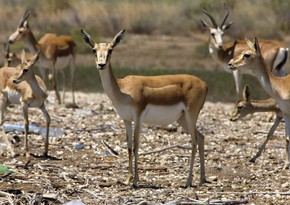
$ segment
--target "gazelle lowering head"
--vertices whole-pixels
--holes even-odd
[[[1,125],[3,125],[4,121],[4,114],[6,107],[10,104],[21,104],[24,118],[25,144],[25,148],[26,156],[29,156],[28,149],[28,129],[29,127],[28,110],[29,107],[35,107],[40,108],[44,115],[46,119],[46,131],[45,142],[44,157],[48,156],[49,131],[50,121],[50,117],[45,107],[44,103],[47,97],[47,90],[45,85],[41,78],[40,78],[34,74],[33,67],[37,61],[39,57],[39,53],[35,54],[28,62],[25,56],[25,52],[23,50],[21,57],[21,63],[16,68],[12,67],[4,67],[0,69],[0,103]]]
[[[266,63],[261,52],[260,46],[258,41],[255,37],[255,42],[253,43],[246,39],[248,46],[248,48],[243,51],[240,55],[232,59],[228,64],[229,68],[233,70],[242,69],[246,70],[250,70],[253,76],[257,78],[262,86],[269,95],[276,100],[277,103],[283,114],[285,121],[286,145],[287,160],[286,164],[286,168],[289,168],[290,164],[290,145],[289,141],[290,137],[290,75],[283,77],[277,77],[271,72],[269,67]]]
[[[207,94],[207,86],[205,82],[195,76],[185,75],[142,76],[128,76],[122,79],[116,79],[112,71],[110,61],[113,49],[120,43],[125,33],[124,29],[118,33],[110,43],[95,43],[87,32],[81,30],[84,40],[89,46],[93,50],[97,69],[99,70],[103,87],[106,93],[120,116],[123,120],[125,124],[128,148],[129,162],[129,174],[126,183],[129,184],[133,178],[133,185],[136,187],[139,179],[138,170],[138,154],[140,133],[143,123],[158,125],[165,125],[177,121],[191,136],[191,141],[192,149],[189,173],[186,186],[192,186],[192,173],[197,145],[199,145],[200,163],[200,183],[206,182],[204,163],[204,138],[196,129],[196,124],[199,113],[205,101]],[[135,159],[133,173],[133,151]],[[134,122],[134,130],[132,125]]]
[[[258,151],[254,157],[250,159],[250,162],[255,162],[257,158],[261,155],[271,137],[272,137],[275,131],[283,118],[283,115],[276,102],[273,98],[271,98],[264,100],[252,100],[250,97],[250,90],[248,86],[246,85],[243,90],[243,98],[238,101],[235,106],[234,110],[230,119],[231,121],[235,121],[240,120],[244,117],[250,114],[252,114],[258,112],[275,112],[276,114],[276,118],[274,123],[270,129],[265,141],[264,142],[260,147]]]

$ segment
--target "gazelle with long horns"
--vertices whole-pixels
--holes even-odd
[[[4,67],[0,69],[0,114],[1,120],[0,124],[3,125],[4,121],[4,114],[6,107],[10,104],[21,104],[24,118],[25,144],[25,150],[26,156],[29,156],[28,149],[28,132],[29,127],[28,108],[33,107],[39,108],[43,113],[46,120],[46,130],[45,143],[44,156],[47,157],[48,155],[49,137],[50,117],[46,109],[45,105],[45,101],[47,98],[47,90],[45,85],[42,79],[34,74],[33,68],[39,57],[39,52],[31,58],[31,60],[27,61],[24,50],[21,56],[21,63],[16,68],[12,67]]]
[[[204,136],[196,130],[196,124],[199,113],[203,106],[207,95],[207,86],[205,82],[195,76],[185,75],[138,76],[130,76],[120,79],[116,79],[112,71],[111,64],[111,58],[113,49],[120,43],[124,36],[125,30],[119,32],[110,43],[95,43],[87,32],[81,30],[84,40],[94,52],[96,66],[99,71],[103,87],[110,100],[125,124],[127,140],[129,160],[129,174],[126,183],[129,184],[133,178],[133,186],[136,187],[139,179],[138,170],[138,161],[139,157],[138,153],[140,140],[140,134],[143,122],[156,125],[165,125],[177,121],[191,136],[191,147],[192,145],[189,173],[186,186],[192,186],[192,174],[196,151],[198,143],[200,159],[200,183],[206,182],[204,162]],[[135,160],[134,165],[134,173],[133,170],[133,151]],[[132,129],[132,123],[134,123],[134,129]]]
[[[74,86],[75,64],[76,48],[76,44],[71,36],[66,35],[60,36],[50,33],[46,34],[38,43],[32,31],[28,25],[28,18],[31,11],[27,10],[20,20],[17,28],[15,32],[10,35],[9,39],[9,43],[12,44],[18,41],[22,41],[25,47],[32,53],[37,53],[39,50],[40,52],[38,64],[43,78],[45,71],[42,69],[46,68],[50,69],[52,74],[50,78],[54,90],[59,104],[65,100],[66,78],[64,71],[65,67],[70,64],[70,85],[72,93],[72,106],[76,106],[75,102],[74,91]],[[60,97],[57,84],[57,74],[58,70],[62,74],[63,82],[63,91],[62,100]]]
[[[265,100],[252,100],[250,97],[250,91],[248,86],[246,85],[243,90],[243,95],[242,99],[238,100],[232,113],[232,115],[230,119],[231,121],[235,121],[240,120],[246,116],[257,112],[273,112],[277,115],[276,116],[275,120],[267,135],[266,139],[259,149],[255,156],[250,159],[250,162],[255,162],[257,158],[261,155],[266,146],[266,145],[273,135],[283,118],[283,115],[274,98],[269,98]]]
[[[289,144],[290,136],[290,75],[283,77],[278,77],[273,74],[270,69],[268,65],[263,57],[259,43],[255,37],[255,42],[253,43],[247,39],[248,48],[246,49],[239,55],[229,61],[228,65],[231,70],[247,70],[251,72],[253,76],[257,78],[262,86],[269,95],[275,99],[277,103],[283,114],[285,121],[286,148],[287,157],[286,164],[285,168],[290,168],[290,142]]]
[[[209,30],[209,51],[214,60],[215,60],[227,71],[231,71],[226,67],[229,60],[235,57],[240,54],[243,50],[247,48],[247,43],[243,40],[238,40],[224,44],[223,39],[224,32],[232,26],[232,22],[226,23],[230,11],[226,10],[222,22],[219,27],[214,17],[206,10],[202,9],[202,12],[208,16],[212,23],[212,26],[202,19],[199,19],[204,27]],[[280,42],[272,40],[261,40],[260,43],[261,51],[266,63],[268,64],[272,72],[277,76],[285,76],[286,74],[285,66],[288,60],[288,48],[285,48]],[[242,91],[242,74],[250,74],[249,71],[239,70],[233,70],[233,75],[235,83],[235,88],[238,96],[240,96]]]

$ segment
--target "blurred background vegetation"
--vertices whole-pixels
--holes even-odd
[[[205,8],[216,17],[219,23],[224,14],[225,5],[230,11],[229,21],[235,22],[226,34],[225,41],[247,37],[254,37],[275,39],[287,43],[290,29],[290,1],[280,0],[184,0],[72,0],[0,0],[0,41],[4,43],[8,37],[16,28],[20,18],[27,9],[31,9],[30,26],[37,38],[48,32],[72,35],[78,45],[78,54],[85,54],[91,52],[82,41],[79,28],[83,28],[91,34],[97,42],[112,38],[120,29],[125,29],[130,35],[157,36],[167,36],[171,37],[180,36],[194,39],[194,36],[200,36],[200,40],[190,53],[193,61],[213,61],[209,55],[207,47],[208,33],[201,27],[200,18],[208,20],[199,9]],[[219,101],[232,101],[234,94],[232,75],[220,69],[207,69],[207,64],[201,64],[205,67],[192,67],[189,71],[187,68],[181,72],[195,74],[206,80],[210,86],[210,100]],[[98,73],[93,70],[95,65],[90,66],[86,65],[77,71],[77,75],[83,77],[78,79],[77,89],[90,92],[101,85],[97,84]],[[154,71],[122,65],[122,71],[116,71],[118,76],[123,76],[129,73],[145,75],[167,73],[178,73],[182,71],[173,69],[164,71],[162,66],[154,66]],[[258,98],[265,98],[265,94],[251,77],[247,77],[246,82],[253,85],[254,95]],[[176,55],[183,55],[175,44]],[[14,49],[20,49],[22,44],[15,44]],[[151,59],[150,64],[154,64],[154,58]],[[92,81],[92,86],[86,83]],[[148,68],[145,64],[141,68]],[[141,46],[134,49],[142,49]],[[79,80],[84,78],[85,82]],[[90,75],[91,71],[95,73]]]

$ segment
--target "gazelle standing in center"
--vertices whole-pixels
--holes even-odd
[[[200,162],[200,184],[206,182],[204,162],[204,137],[196,129],[196,124],[199,113],[203,106],[207,95],[207,84],[197,77],[188,75],[173,75],[151,76],[128,76],[122,79],[116,79],[112,71],[110,62],[113,49],[120,43],[124,36],[125,30],[119,32],[110,43],[95,43],[87,32],[81,30],[84,40],[94,52],[95,58],[96,66],[99,71],[103,87],[110,100],[125,124],[127,140],[129,160],[129,174],[125,184],[129,184],[133,178],[133,186],[136,187],[139,179],[138,170],[138,152],[142,122],[157,125],[165,125],[177,121],[191,136],[191,141],[192,149],[189,173],[186,185],[187,187],[192,185],[192,172],[195,158],[197,143],[199,148]],[[134,169],[134,175],[133,172],[133,151],[135,156]],[[134,123],[134,131],[132,128],[132,123]]]
[[[290,75],[283,77],[277,77],[271,72],[269,67],[265,61],[262,55],[260,47],[257,39],[256,38],[254,43],[246,39],[248,46],[248,48],[244,50],[241,54],[234,58],[229,61],[228,65],[231,70],[250,70],[253,76],[257,78],[262,86],[269,95],[276,100],[277,103],[283,114],[285,121],[286,145],[287,160],[285,168],[290,168],[290,142],[289,144],[290,136]]]

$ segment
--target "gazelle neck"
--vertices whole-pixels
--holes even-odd
[[[31,30],[27,35],[26,39],[22,42],[24,42],[25,49],[26,48],[32,53],[37,53],[39,49],[39,47],[38,43],[35,38]]]
[[[251,100],[251,104],[253,109],[252,108],[252,113],[255,112],[279,112],[280,110],[275,102],[274,98],[273,100],[268,99],[266,100]]]
[[[29,80],[26,81],[29,85],[31,89],[34,96],[34,97],[38,98],[38,97],[42,98],[43,96],[47,96],[46,92],[45,91],[43,87],[42,89],[37,81],[36,76],[35,77],[34,72],[32,76]]]
[[[103,88],[105,92],[113,103],[113,104],[119,102],[117,103],[121,103],[125,101],[127,95],[121,92],[120,88],[114,75],[112,71],[111,63],[109,62],[106,69],[100,70],[99,71],[102,83]]]
[[[263,58],[260,58],[258,62],[257,61],[258,65],[254,66],[254,67],[252,70],[253,74],[259,81],[261,85],[266,91],[269,95],[273,97],[277,95],[277,93],[273,89],[272,82],[275,81],[275,77],[270,70],[270,69],[266,63]]]

